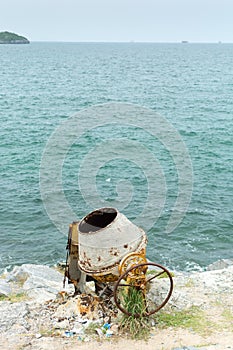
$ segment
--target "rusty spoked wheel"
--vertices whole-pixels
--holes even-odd
[[[165,306],[171,296],[173,289],[173,280],[170,272],[164,266],[152,262],[136,264],[135,266],[131,267],[120,276],[114,287],[114,300],[118,308],[125,314],[137,318],[143,316],[149,316],[155,313]]]

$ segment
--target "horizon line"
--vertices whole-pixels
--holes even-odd
[[[190,41],[186,40],[178,41],[136,41],[132,40],[128,41],[108,41],[100,40],[96,41],[92,40],[88,41],[84,41],[56,40],[31,40],[29,39],[31,43],[80,43],[113,43],[138,44],[136,43],[145,44],[181,44],[185,45],[190,44],[232,44],[233,42],[223,41]]]

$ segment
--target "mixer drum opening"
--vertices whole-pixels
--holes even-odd
[[[113,208],[103,208],[94,211],[89,214],[83,219],[82,220],[79,225],[79,231],[82,233],[90,233],[95,232],[101,229],[106,227],[113,222],[117,215],[117,210]]]

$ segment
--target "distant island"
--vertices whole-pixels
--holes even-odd
[[[17,34],[5,31],[6,32],[0,32],[0,44],[28,44],[31,42],[28,39],[22,36],[18,35]]]

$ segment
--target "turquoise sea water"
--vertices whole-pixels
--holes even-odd
[[[166,206],[160,218],[149,232],[148,255],[150,259],[171,268],[191,270],[204,267],[221,258],[232,258],[233,234],[233,74],[233,44],[164,44],[58,43],[33,43],[29,45],[0,45],[0,138],[1,142],[0,219],[0,269],[29,262],[34,263],[52,264],[65,259],[66,236],[58,231],[44,209],[39,187],[39,171],[42,154],[48,139],[57,126],[71,115],[85,108],[106,102],[130,102],[150,108],[160,113],[175,127],[182,137],[189,151],[193,168],[193,189],[192,198],[184,220],[170,235],[163,234],[176,191],[176,172],[171,170],[165,154],[161,151],[157,155],[166,176],[168,189]],[[146,192],[146,178],[137,166],[122,160],[117,162],[110,162],[99,170],[97,178],[97,188],[109,203],[116,197],[116,183],[121,178],[131,180],[134,188],[134,196],[124,212],[132,220],[143,208],[143,197]],[[93,143],[100,142],[102,137],[98,130],[86,134],[70,151],[64,164],[63,185],[67,200],[80,219],[92,209],[85,203],[78,188],[76,176],[78,155],[87,153]]]

